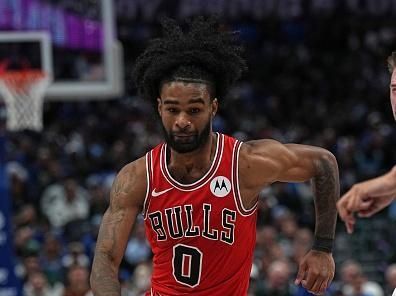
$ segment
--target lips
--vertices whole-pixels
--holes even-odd
[[[189,143],[193,141],[195,137],[195,134],[174,134],[173,136],[174,140],[180,143]]]
[[[192,135],[174,135],[174,137],[181,138],[186,138],[194,136]]]
[[[173,136],[176,137],[182,138],[185,137],[190,137],[195,136],[195,133],[177,133],[175,134],[174,132]]]

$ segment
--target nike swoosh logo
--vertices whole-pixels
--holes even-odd
[[[153,197],[156,197],[161,195],[173,189],[173,187],[169,188],[161,191],[158,191],[157,193],[156,188],[153,189],[151,194],[152,194]]]

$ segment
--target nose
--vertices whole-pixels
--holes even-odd
[[[182,113],[181,112],[177,118],[175,123],[178,128],[183,130],[189,128],[191,126],[191,122],[186,114]]]

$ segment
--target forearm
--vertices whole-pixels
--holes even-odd
[[[95,296],[109,295],[110,296],[119,296],[121,292],[120,289],[120,284],[118,280],[118,269],[121,258],[121,251],[119,247],[125,239],[121,240],[119,235],[123,232],[117,232],[117,228],[121,228],[120,224],[123,220],[124,214],[123,210],[114,211],[114,209],[110,207],[105,213],[99,231],[94,258],[92,267],[92,271],[90,280],[92,289]]]
[[[118,278],[118,274],[119,266],[122,260],[131,230],[134,224],[137,214],[141,211],[146,191],[146,183],[140,180],[146,180],[145,159],[142,158],[126,166],[119,172],[114,181],[112,187],[109,207],[104,214],[98,235],[94,259],[90,281],[93,292],[95,296],[117,296],[121,295],[121,287]]]
[[[393,193],[393,199],[396,199],[396,166],[394,166],[388,174],[389,174],[389,185]]]
[[[315,167],[316,173],[312,181],[314,196],[316,218],[315,231],[315,237],[326,239],[334,239],[337,217],[337,211],[336,204],[340,195],[339,182],[338,167],[334,156],[331,153],[320,156],[315,162]]]
[[[358,184],[359,185],[364,188],[364,191],[367,196],[384,196],[396,198],[396,165],[388,172],[380,176],[373,179],[368,180]]]
[[[95,296],[117,296],[121,295],[121,291],[120,284],[118,280],[118,268],[114,267],[114,265],[109,255],[104,252],[97,250],[95,256],[93,264],[92,269],[90,280],[91,287],[93,292]]]

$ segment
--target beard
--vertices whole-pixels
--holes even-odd
[[[179,138],[172,132],[168,132],[162,124],[162,127],[165,138],[166,143],[174,150],[179,153],[188,153],[196,150],[202,146],[208,141],[211,130],[211,121],[209,120],[202,131],[199,133],[193,134],[190,136],[183,138]]]

